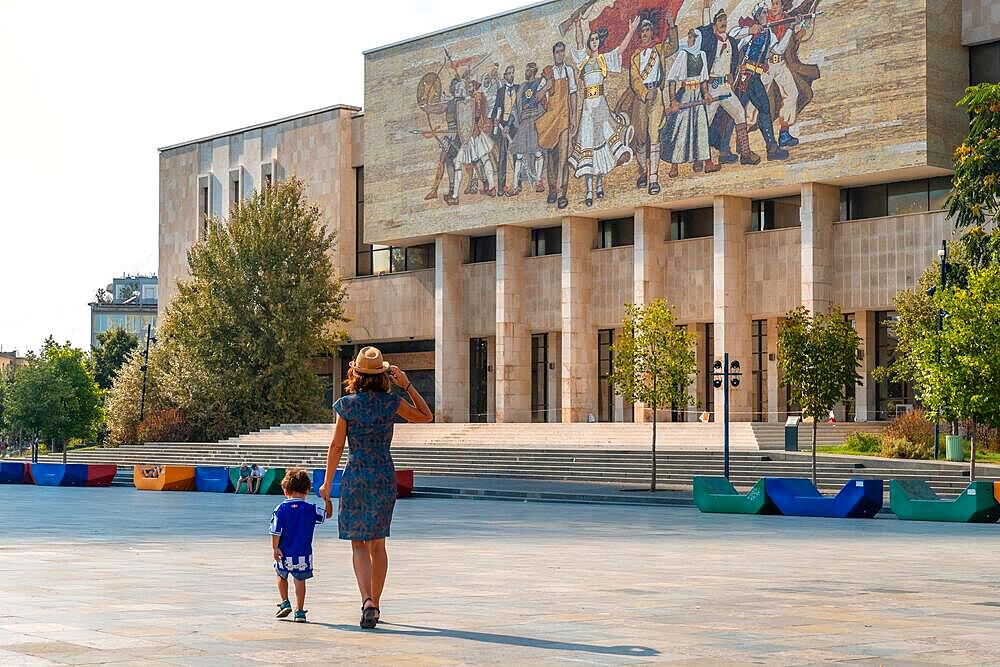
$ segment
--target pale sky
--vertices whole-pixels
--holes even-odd
[[[85,348],[89,346],[89,306],[95,291],[124,273],[157,271],[158,147],[339,103],[363,105],[363,50],[530,4],[529,0],[317,1],[204,0],[67,2],[0,0],[0,128],[0,207],[0,350],[38,349],[47,334]]]

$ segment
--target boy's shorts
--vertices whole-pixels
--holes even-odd
[[[274,561],[274,569],[277,576],[286,580],[290,574],[294,579],[303,580],[303,581],[313,577],[313,571],[311,566],[306,568],[286,569],[283,563],[278,561]]]

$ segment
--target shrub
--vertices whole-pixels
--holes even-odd
[[[892,419],[882,434],[887,438],[903,439],[914,445],[924,445],[928,447],[933,447],[933,423],[928,420],[923,410],[912,410]]]
[[[137,427],[138,442],[186,442],[190,437],[191,431],[181,411],[171,408],[156,410],[147,415]]]
[[[850,434],[844,442],[844,446],[859,453],[877,455],[882,447],[882,438],[878,434],[874,434],[861,432],[856,432]]]
[[[915,443],[903,438],[883,435],[880,455],[888,458],[911,459],[929,459],[932,455],[932,449],[930,443]]]

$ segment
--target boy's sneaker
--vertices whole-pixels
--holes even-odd
[[[293,622],[300,622],[304,623],[307,622],[306,615],[306,610],[295,610],[293,618]]]
[[[277,605],[278,608],[274,615],[278,618],[285,618],[292,612],[292,608],[288,600],[285,600]]]

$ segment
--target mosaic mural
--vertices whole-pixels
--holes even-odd
[[[897,167],[920,163],[925,148],[908,138],[926,131],[926,119],[919,115],[920,89],[904,102],[905,59],[922,46],[912,24],[892,23],[922,16],[922,2],[840,0],[589,0],[555,2],[366,54],[366,186],[380,232],[406,226],[413,231],[445,231],[470,216],[486,216],[494,224],[508,220],[542,218],[707,194],[705,188],[746,188],[818,173],[837,175],[870,158],[873,142],[889,140],[911,146],[910,153],[896,151]],[[898,106],[851,105],[849,97],[879,93],[901,100]],[[879,82],[897,58],[901,64],[892,83],[879,90]],[[878,41],[892,30],[896,43]],[[890,23],[864,22],[871,16]],[[866,39],[861,26],[872,27]],[[907,116],[919,122],[906,126]]]

